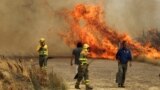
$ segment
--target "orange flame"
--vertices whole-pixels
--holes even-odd
[[[104,20],[104,14],[102,8],[99,6],[93,5],[89,5],[79,4],[75,6],[73,10],[69,11],[69,13],[65,13],[66,17],[66,19],[65,19],[70,26],[70,30],[66,33],[60,34],[67,45],[71,46],[75,45],[77,41],[82,41],[83,43],[87,43],[90,45],[91,49],[91,56],[95,58],[105,58],[114,59],[118,48],[118,43],[123,40],[127,41],[129,48],[131,49],[134,56],[141,55],[145,55],[146,57],[153,58],[160,58],[160,52],[159,52],[148,44],[149,45],[142,46],[141,43],[138,42],[132,39],[129,35],[125,34],[120,34],[112,29],[113,28],[108,27],[105,21]]]

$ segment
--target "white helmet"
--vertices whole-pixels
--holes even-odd
[[[89,48],[89,45],[88,44],[84,44],[83,47],[85,49]]]

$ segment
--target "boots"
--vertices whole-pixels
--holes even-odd
[[[79,84],[80,83],[76,83],[75,87],[76,89],[80,89]]]
[[[125,88],[124,84],[118,84],[118,87],[123,88]]]
[[[92,90],[94,88],[92,86],[88,85],[86,85],[86,90]]]

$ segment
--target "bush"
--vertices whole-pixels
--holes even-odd
[[[30,70],[30,75],[33,86],[35,90],[44,90],[42,89],[51,90],[67,90],[67,87],[65,83],[61,77],[59,76],[54,72],[53,71],[48,73],[47,75],[47,71],[43,70],[42,70],[35,68],[34,69],[32,68],[31,72]]]
[[[40,70],[39,67],[34,66],[36,65],[31,65],[31,63],[29,62],[25,62],[25,65],[23,60],[11,60],[8,59],[4,60],[0,60],[0,90],[67,90],[67,87],[65,83],[61,77],[56,74],[56,73],[52,71],[53,72],[48,72],[45,70]],[[30,64],[31,66],[31,67],[29,66]]]

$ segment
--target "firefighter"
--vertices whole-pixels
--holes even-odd
[[[43,69],[41,68],[47,69],[47,65],[48,53],[48,47],[45,42],[45,39],[43,38],[41,38],[39,42],[40,44],[38,46],[37,51],[39,54],[39,65],[41,69]]]
[[[80,83],[84,77],[86,88],[86,90],[90,89],[94,89],[89,85],[89,78],[88,71],[89,73],[88,69],[88,65],[89,66],[87,62],[87,55],[89,55],[89,45],[88,44],[84,44],[82,50],[80,54],[80,59],[79,57],[80,63],[78,69],[78,76],[77,81],[75,87],[76,89],[80,89],[79,84],[80,86]]]
[[[130,62],[129,66],[130,65],[131,66],[132,65],[131,62],[132,58],[131,51],[127,48],[126,43],[126,41],[123,41],[121,45],[121,49],[120,47],[116,55],[116,59],[118,60],[118,71],[116,77],[116,82],[118,83],[118,87],[124,87],[125,80],[126,76],[127,66],[128,66],[128,62]]]

